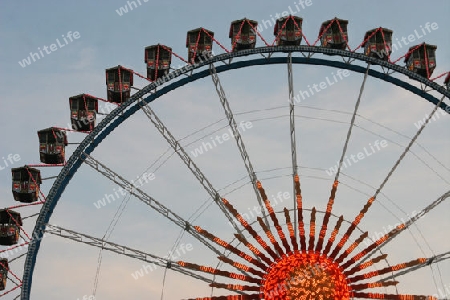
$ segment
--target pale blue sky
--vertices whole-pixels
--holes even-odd
[[[13,167],[39,162],[37,131],[52,126],[66,127],[69,121],[68,98],[84,92],[106,99],[104,69],[120,64],[145,75],[144,47],[159,43],[172,47],[175,53],[186,57],[185,39],[187,30],[204,27],[215,32],[215,37],[225,46],[230,48],[228,32],[231,21],[246,17],[266,24],[278,13],[301,8],[297,15],[302,17],[304,34],[311,43],[316,40],[321,22],[336,17],[349,20],[349,42],[352,49],[360,44],[367,30],[383,26],[394,31],[394,41],[413,35],[417,39],[392,54],[394,59],[403,55],[409,47],[424,41],[438,46],[435,76],[450,70],[450,2],[446,0],[426,1],[339,1],[311,0],[311,5],[304,8],[294,0],[265,1],[154,1],[134,0],[138,7],[121,16],[115,11],[129,4],[123,0],[101,1],[2,1],[0,13],[0,111],[4,113],[0,119],[0,167],[4,167],[8,154],[19,155],[21,159]],[[270,196],[292,191],[288,175],[290,171],[286,66],[263,66],[222,73],[220,77],[238,121],[252,122],[253,127],[242,133],[256,170]],[[130,180],[148,170],[155,173],[155,179],[143,187],[145,191],[188,219],[209,197],[175,154],[169,158],[168,145],[141,112],[120,126],[92,155]],[[299,109],[297,139],[306,206],[325,209],[333,178],[324,171],[336,164],[362,79],[362,74],[351,73],[348,77],[303,101]],[[412,147],[417,156],[408,155],[363,223],[370,236],[420,210],[448,190],[450,185],[450,117],[441,113],[424,131],[418,141],[432,156],[419,147]],[[384,178],[410,140],[360,117],[358,124],[362,129],[355,129],[348,152],[355,155],[379,140],[388,139],[388,146],[345,170],[335,207],[336,213],[351,221]],[[98,253],[96,249],[51,236],[43,242],[39,256],[31,299],[81,299],[92,294]],[[227,133],[226,122],[210,78],[206,78],[160,98],[152,106],[177,138],[188,137],[181,142],[189,152],[220,134]],[[84,165],[65,191],[50,223],[99,237],[103,236],[122,199],[99,210],[93,204],[118,187]],[[417,130],[414,125],[433,109],[432,105],[406,91],[369,77],[361,107],[361,115],[411,138]],[[115,242],[163,256],[172,248],[180,230],[132,197],[111,238]],[[97,299],[160,299],[164,274],[161,269],[136,280],[130,275],[142,267],[142,262],[104,252]],[[234,141],[230,140],[199,156],[196,161],[216,188],[229,195],[229,200],[242,211],[251,210],[256,202]],[[417,227],[396,243],[387,247],[391,264],[448,251],[449,203],[444,203],[440,208],[419,222]],[[423,270],[407,278],[398,288],[401,293],[431,293],[450,285],[450,263],[440,263],[442,282],[437,268]],[[168,272],[164,299],[207,296],[210,290],[201,283]],[[332,77],[337,71],[328,67],[294,66],[295,94]],[[227,239],[232,237],[231,227],[213,204],[194,222]],[[217,258],[186,234],[181,241],[194,247],[182,259],[215,266]],[[0,170],[0,203],[5,207],[13,205],[9,169]],[[56,44],[57,49],[23,68],[18,62],[52,44]],[[269,42],[273,42],[273,28],[264,29],[261,34]],[[17,275],[22,275],[23,258],[12,264]],[[60,169],[42,168],[43,177],[56,175]],[[71,132],[68,142],[79,142],[85,136]],[[31,234],[35,218],[25,220],[25,229]],[[421,35],[427,23],[437,23],[437,28]],[[63,42],[70,32],[78,32],[79,38]],[[21,210],[24,216],[38,212],[38,208]],[[143,87],[148,82],[135,77],[136,87]],[[42,187],[45,194],[52,186],[47,180]],[[151,166],[161,156],[168,161],[158,168],[160,161]],[[330,119],[334,122],[315,121],[306,117]],[[18,293],[14,292],[2,299],[13,299]],[[346,114],[316,109],[343,110]],[[218,45],[214,45],[214,53],[223,53]],[[183,63],[177,59],[173,59],[173,67]],[[75,146],[71,144],[67,150],[70,154]],[[264,46],[259,38],[257,46]]]

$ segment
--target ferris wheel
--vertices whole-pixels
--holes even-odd
[[[41,164],[12,169],[12,186],[14,199],[23,203],[0,211],[2,253],[28,245],[22,276],[17,276],[11,259],[1,260],[1,296],[16,295],[17,299],[33,299],[32,283],[43,284],[38,275],[45,272],[38,255],[46,251],[47,239],[54,238],[55,244],[80,253],[80,257],[94,249],[98,251],[93,292],[69,296],[75,299],[94,299],[102,277],[103,260],[115,261],[121,265],[123,259],[142,262],[152,267],[141,269],[144,275],[158,268],[164,280],[158,284],[161,298],[179,295],[189,299],[447,299],[441,268],[450,256],[450,248],[436,250],[437,246],[429,243],[416,223],[433,221],[424,218],[439,209],[450,195],[449,167],[419,140],[426,127],[441,112],[447,117],[450,110],[449,72],[431,78],[436,65],[436,46],[423,43],[412,47],[400,58],[391,61],[393,30],[381,27],[369,30],[356,48],[350,49],[346,20],[336,18],[323,22],[315,42],[309,42],[302,29],[302,17],[289,16],[278,19],[274,28],[274,41],[270,45],[258,31],[256,21],[245,19],[233,21],[230,27],[231,51],[222,45],[210,30],[199,28],[187,32],[188,59],[175,53],[171,47],[160,44],[145,47],[146,77],[121,65],[106,69],[107,99],[87,94],[74,95],[69,99],[72,128],[52,127],[38,131]],[[425,120],[408,136],[361,112],[368,99],[369,80],[376,80],[428,102]],[[164,106],[155,107],[164,98],[174,94],[178,97],[204,97],[182,89],[186,86],[202,87],[209,76],[213,82],[212,91],[205,92],[206,98],[219,98],[214,109],[205,113],[205,125],[198,128],[178,128],[179,136],[164,120]],[[420,188],[432,190],[434,198],[419,199],[417,212],[378,235],[365,230],[381,220],[368,220],[373,210],[378,209],[377,218],[389,213],[399,221],[402,208],[385,191],[411,198],[412,187],[398,179],[394,185],[389,185],[397,173],[406,174],[412,172],[404,165],[422,166],[418,173],[433,174],[433,181]],[[247,100],[225,90],[227,78],[243,71],[243,87],[266,89],[246,70],[255,68],[267,77],[277,72],[284,73],[285,98],[280,102]],[[64,218],[53,219],[66,190],[78,193],[74,201],[93,201],[97,198],[88,187],[94,183],[113,187],[91,212],[76,212],[77,203],[68,205],[66,213],[73,213],[77,228],[64,226]],[[349,74],[359,75],[361,85],[332,104],[302,105],[309,98],[345,81]],[[159,226],[139,234],[139,240],[130,236],[137,225],[130,223],[122,230],[115,228],[134,199],[135,222],[146,219],[140,215],[146,208]],[[310,68],[331,68],[336,71],[317,85],[310,85],[296,94],[296,74]],[[41,190],[42,179],[39,168],[45,166],[62,167],[47,196]],[[40,207],[33,233],[29,234],[22,228],[26,218],[18,213],[31,207]],[[443,291],[435,296],[419,286],[412,286],[407,277],[426,274],[428,283]],[[113,212],[105,233],[91,228],[102,211]],[[376,153],[381,160],[360,173],[362,178],[351,177],[351,168],[356,169]],[[66,160],[71,131],[87,135]],[[151,240],[157,235],[163,242],[165,234],[171,236],[168,256]],[[98,123],[99,100],[117,106]],[[216,151],[232,151],[236,159],[230,163],[227,156],[209,157]],[[160,184],[157,171],[176,160],[179,174],[173,174],[173,166],[162,172]],[[141,88],[135,87],[134,75],[152,82]],[[141,126],[144,121],[152,124],[154,137],[147,141],[148,129]],[[107,143],[113,131],[125,136],[113,143]],[[382,151],[388,142],[397,148],[386,156]],[[136,163],[132,158],[135,152],[150,153]],[[141,137],[139,141],[132,141],[124,127]],[[171,67],[175,57],[186,64],[179,68]],[[221,54],[213,54],[215,44],[225,51]],[[109,251],[120,258],[103,258]],[[93,182],[88,180],[94,173],[100,178]],[[264,43],[264,47],[255,47],[259,38]],[[332,169],[323,165],[330,162],[336,163]],[[406,245],[415,250],[405,254]],[[434,81],[445,77],[443,85]],[[408,234],[411,245],[402,238]],[[424,255],[409,257],[418,251]],[[409,286],[402,286],[402,280],[409,282]],[[76,259],[68,254],[64,260]],[[178,108],[181,114],[188,106]],[[407,67],[398,63],[403,58]],[[169,273],[176,277],[165,280]],[[79,180],[75,187],[69,183]]]

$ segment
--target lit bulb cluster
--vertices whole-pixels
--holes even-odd
[[[395,229],[372,243],[356,254],[352,254],[368,235],[364,233],[354,240],[352,244],[346,247],[345,245],[375,200],[374,196],[370,198],[342,236],[340,240],[336,240],[344,219],[340,216],[327,241],[325,239],[337,189],[338,183],[334,181],[321,228],[316,235],[316,208],[311,211],[309,234],[305,232],[302,200],[299,177],[295,176],[294,180],[297,203],[298,224],[293,224],[286,207],[284,213],[286,226],[282,227],[260,182],[256,184],[273,225],[271,229],[259,216],[257,222],[267,239],[263,239],[227,200],[223,199],[224,205],[254,240],[253,243],[241,235],[236,235],[241,245],[251,251],[251,255],[197,226],[193,227],[199,234],[246,261],[246,264],[234,262],[230,257],[220,256],[220,260],[234,268],[237,272],[229,272],[214,268],[181,261],[177,264],[185,268],[243,282],[245,284],[236,284],[215,282],[210,284],[211,287],[239,292],[239,295],[217,296],[194,299],[199,300],[336,300],[363,299],[422,300],[437,300],[431,296],[378,293],[372,289],[383,287],[394,286],[399,282],[392,280],[380,280],[382,275],[426,264],[428,260],[421,258],[387,267],[377,268],[376,264],[387,258],[385,254],[372,258],[363,259],[370,253],[406,227],[403,223]],[[293,226],[298,226],[298,237],[294,233]],[[373,267],[375,271],[367,272],[368,267]],[[288,235],[282,231],[287,229]]]

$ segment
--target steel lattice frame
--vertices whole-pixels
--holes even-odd
[[[136,93],[127,101],[113,111],[81,142],[59,174],[52,187],[37,219],[33,234],[36,238],[30,243],[24,267],[23,282],[20,299],[29,300],[32,283],[32,278],[37,256],[46,225],[49,221],[54,209],[66,187],[83,162],[83,155],[92,153],[95,149],[114,129],[140,109],[142,104],[140,98],[148,94],[142,101],[149,103],[169,92],[199,79],[210,76],[210,70],[202,67],[219,62],[224,64],[216,67],[216,72],[221,73],[229,70],[258,65],[287,64],[286,56],[277,56],[276,53],[300,53],[303,57],[292,57],[292,64],[319,65],[351,70],[360,73],[365,73],[366,67],[351,63],[354,61],[363,62],[382,66],[386,70],[402,74],[450,99],[450,91],[442,86],[403,67],[379,59],[366,56],[361,53],[356,53],[344,50],[332,49],[313,46],[274,46],[272,47],[262,47],[217,55],[195,65],[187,65],[170,73],[165,79],[151,83]],[[370,69],[368,75],[396,85],[419,96],[435,105],[439,103],[438,99],[423,89],[419,88],[389,74]],[[319,54],[336,55],[333,57],[346,58],[347,62],[328,59],[310,57],[315,53]],[[443,101],[439,107],[450,114],[450,106]],[[249,57],[245,60],[232,62],[232,58]],[[157,87],[169,81],[174,81],[157,90]],[[262,58],[252,58],[250,56],[268,54]],[[181,75],[189,75],[177,80]]]

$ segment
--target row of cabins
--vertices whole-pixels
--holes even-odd
[[[145,47],[144,61],[147,67],[147,77],[150,81],[154,81],[167,75],[170,71],[172,56],[172,48],[161,44]],[[429,79],[436,66],[436,59],[435,54],[436,46],[423,43],[410,48],[404,60],[408,69]],[[130,89],[133,84],[133,72],[121,66],[117,66],[106,70],[108,93],[108,101],[119,103],[126,101],[130,96]],[[321,47],[345,50],[348,46],[348,21],[336,18],[321,23],[318,38]],[[364,37],[362,45],[365,55],[387,60],[392,52],[392,39],[393,31],[389,29],[380,27],[367,31]],[[188,62],[194,64],[208,58],[211,54],[215,33],[202,27],[187,32],[186,43],[188,50]],[[231,40],[232,51],[255,48],[258,34],[257,30],[258,22],[244,18],[232,22],[229,31],[229,36]],[[290,45],[300,45],[303,37],[302,26],[303,19],[296,16],[289,16],[278,19],[274,27],[275,44],[279,46]],[[449,87],[448,77],[444,83]]]
[[[348,46],[348,20],[335,18],[324,22],[320,26],[318,38],[322,47],[345,50]],[[436,45],[421,44],[411,47],[405,57],[405,62],[408,69],[428,78],[436,67],[435,55]],[[387,60],[392,52],[392,39],[393,31],[382,27],[370,30],[365,34],[362,45],[365,55]],[[147,66],[147,78],[153,81],[166,75],[170,70],[172,48],[159,44],[150,46],[145,48],[145,62]],[[303,19],[294,15],[278,19],[274,27],[275,44],[279,46],[290,45],[300,45],[303,37],[302,26]],[[257,40],[257,22],[249,19],[242,19],[231,22],[229,34],[232,46],[232,51],[254,48]],[[188,52],[188,62],[193,64],[201,61],[205,53],[211,52],[214,40],[214,32],[203,28],[198,28],[187,32],[186,45]]]
[[[167,75],[170,71],[172,56],[172,48],[161,44],[145,47],[144,61],[147,66],[147,77],[150,81],[154,81]],[[108,101],[119,103],[126,101],[130,96],[130,89],[133,85],[133,72],[121,66],[117,66],[106,70]],[[433,72],[436,66],[435,50],[436,46],[423,43],[410,48],[404,60],[408,69],[425,77],[429,78]],[[388,60],[392,50],[392,40],[393,30],[381,27],[370,30],[365,34],[362,45],[365,55],[381,59]],[[187,32],[186,43],[188,50],[188,62],[194,64],[208,58],[211,52],[214,41],[214,32],[203,28],[198,28]],[[347,29],[348,21],[342,19],[334,18],[334,19],[323,22],[319,30],[320,47],[345,50],[348,46],[348,33]],[[303,19],[296,16],[289,16],[278,19],[274,27],[275,44],[279,46],[290,45],[300,45],[303,37],[302,26]],[[257,22],[248,19],[232,21],[229,32],[233,51],[255,48],[257,40]]]
[[[39,170],[28,166],[12,169],[12,191],[14,200],[26,203],[38,201],[42,180]],[[65,148],[68,144],[65,131],[56,127],[53,127],[38,131],[39,142],[40,162],[47,164],[61,164],[65,162]],[[77,131],[88,132],[93,130],[98,110],[98,98],[87,94],[81,94],[69,98],[70,113],[72,128]],[[130,96],[131,88],[133,84],[133,71],[120,66],[106,69],[107,100],[119,104],[125,102]],[[429,78],[436,66],[435,57],[436,46],[430,45],[424,43],[410,48],[405,58],[407,69]],[[145,48],[145,62],[147,66],[147,78],[152,81],[167,75],[170,71],[172,48],[159,44]],[[322,23],[318,37],[322,47],[345,50],[348,45],[347,25],[349,21],[336,18]],[[363,44],[365,55],[387,60],[392,51],[392,30],[380,27],[369,31],[365,34]],[[214,39],[214,32],[202,28],[198,28],[187,32],[186,45],[188,52],[188,61],[193,64],[199,62],[210,54]],[[254,48],[257,40],[257,22],[249,19],[241,19],[231,23],[229,34],[232,46],[232,51],[237,51]],[[302,29],[302,18],[293,16],[278,19],[274,27],[275,42],[277,46],[288,45],[300,45],[303,36]],[[0,245],[8,246],[18,244],[22,222],[20,214],[12,210],[0,210]],[[8,259],[0,259],[0,290],[5,289],[8,270]],[[446,87],[450,89],[450,73],[445,80]]]

